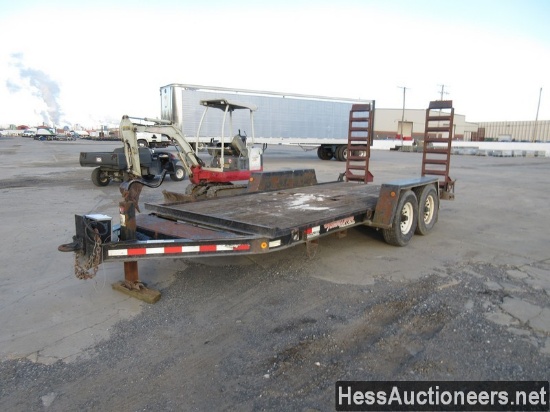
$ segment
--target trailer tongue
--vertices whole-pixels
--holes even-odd
[[[60,246],[61,251],[74,251],[81,263],[76,265],[81,277],[86,278],[86,271],[94,270],[101,261],[124,261],[125,280],[113,287],[150,302],[156,301],[161,295],[144,287],[139,279],[137,261],[145,259],[208,256],[224,256],[267,253],[306,243],[308,250],[323,236],[344,231],[354,226],[363,225],[381,229],[387,243],[398,246],[407,246],[414,233],[425,235],[431,232],[438,218],[440,194],[450,186],[440,182],[438,177],[425,176],[389,182],[380,186],[366,183],[372,179],[366,160],[356,159],[365,166],[351,168],[341,175],[340,181],[317,184],[314,171],[309,169],[280,172],[251,172],[249,183],[237,195],[189,202],[185,201],[145,204],[148,214],[136,214],[144,181],[127,182],[120,187],[124,198],[120,203],[120,227],[111,228],[111,217],[100,215],[76,215],[76,233],[73,243]],[[350,124],[350,145],[355,141]],[[363,174],[358,179],[358,170]]]

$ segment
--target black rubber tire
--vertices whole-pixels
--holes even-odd
[[[421,235],[426,235],[430,233],[438,219],[439,199],[436,188],[432,185],[428,185],[414,190],[418,199],[418,221],[415,233]]]
[[[331,149],[326,147],[320,146],[317,150],[317,154],[320,160],[331,160],[334,156],[334,154]]]
[[[171,180],[176,181],[181,181],[185,179],[186,175],[185,169],[181,166],[176,166],[176,168],[175,172],[170,175]]]
[[[107,173],[103,171],[102,171],[100,167],[93,169],[91,176],[91,179],[95,186],[102,187],[109,185],[109,184],[111,180]]]
[[[417,226],[418,214],[418,203],[415,193],[411,190],[402,192],[398,203],[395,215],[392,222],[392,227],[389,229],[383,229],[383,235],[384,239],[388,244],[396,246],[406,246],[413,236]]]
[[[138,147],[145,147],[145,148],[149,147],[148,143],[147,141],[143,139],[140,139],[136,142],[138,143]]]
[[[363,150],[352,150],[352,156],[361,157],[365,157],[367,156],[367,152]]]
[[[347,145],[339,145],[336,150],[335,157],[338,161],[342,161],[343,162],[347,160],[347,154],[348,150],[347,149]]]

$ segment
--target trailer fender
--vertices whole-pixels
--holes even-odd
[[[384,184],[381,187],[378,201],[375,210],[374,217],[370,225],[378,228],[387,229],[392,227],[392,222],[394,217],[397,212],[397,207],[401,194],[402,190],[412,190],[416,193],[422,192],[423,188],[429,186],[435,188],[437,195],[439,195],[438,188],[438,179],[431,177],[421,177],[415,178],[398,180]],[[436,206],[439,207],[439,201]]]

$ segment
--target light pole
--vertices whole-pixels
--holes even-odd
[[[537,109],[534,127],[533,132],[532,141],[535,142],[536,138],[537,127],[538,125],[538,120],[540,105],[542,91],[542,87],[541,87],[539,92],[539,96]]]
[[[400,133],[402,145],[403,145],[404,138],[403,135],[403,129],[405,110],[405,100],[407,87],[403,86],[398,86],[398,88],[402,88],[403,90],[403,99],[402,118],[400,128]]]

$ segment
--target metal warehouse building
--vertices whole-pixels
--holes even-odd
[[[534,142],[550,142],[550,120],[544,120],[542,121],[512,121],[490,122],[481,122],[477,124],[478,128],[477,134],[472,135],[472,140],[490,140],[511,141]]]
[[[550,120],[534,121],[509,121],[472,123],[466,121],[465,115],[454,113],[454,138],[458,140],[473,141],[493,140],[499,141],[550,142]],[[426,109],[405,109],[404,114],[402,109],[386,109],[376,108],[374,127],[375,133],[375,138],[380,139],[394,138],[402,134],[407,138],[422,139],[424,134]]]

